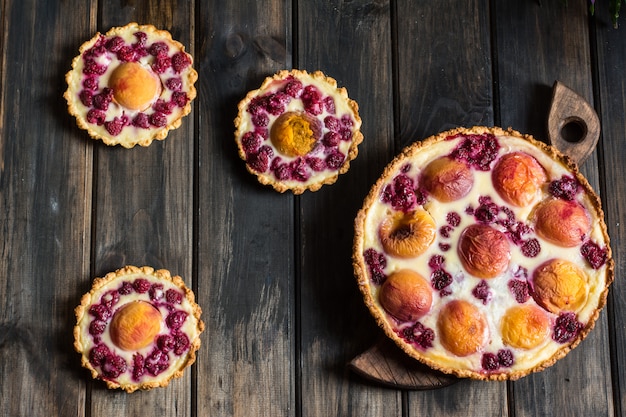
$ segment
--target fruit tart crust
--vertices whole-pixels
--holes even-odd
[[[197,351],[201,344],[200,335],[204,330],[204,323],[200,318],[202,311],[199,305],[195,303],[195,297],[193,291],[187,287],[180,276],[172,276],[168,270],[162,269],[156,270],[150,266],[137,267],[129,265],[107,274],[101,278],[95,278],[90,291],[81,297],[80,305],[75,308],[76,324],[73,330],[75,350],[81,354],[81,365],[90,371],[94,379],[101,378],[106,384],[108,389],[122,389],[128,393],[138,390],[147,390],[160,387],[166,387],[172,379],[182,377],[185,369],[195,363]],[[190,345],[185,359],[171,375],[166,378],[160,380],[137,383],[119,383],[110,379],[100,377],[100,373],[90,363],[86,349],[81,340],[82,333],[80,323],[84,316],[89,314],[88,311],[93,302],[97,302],[93,296],[102,288],[114,281],[131,275],[150,276],[160,280],[167,281],[173,284],[184,293],[184,297],[189,303],[192,309],[189,313],[196,319],[196,325],[197,337],[190,341]]]
[[[386,335],[391,339],[408,355],[435,370],[460,377],[481,380],[516,380],[531,373],[546,369],[565,356],[583,340],[593,328],[602,309],[606,304],[609,287],[614,279],[614,261],[611,255],[610,243],[599,196],[595,193],[585,177],[580,173],[576,163],[555,148],[535,139],[530,135],[526,135],[509,128],[475,126],[470,128],[457,128],[437,134],[408,146],[389,163],[366,197],[354,221],[355,233],[353,248],[353,267],[358,286],[366,306]],[[589,198],[595,215],[600,221],[601,234],[606,245],[608,259],[606,269],[604,287],[599,297],[597,306],[588,319],[585,325],[571,341],[561,347],[550,357],[533,367],[512,372],[483,373],[473,370],[445,366],[427,357],[408,345],[392,328],[380,304],[372,295],[368,267],[363,261],[365,222],[369,210],[379,198],[383,185],[398,171],[398,167],[423,148],[458,134],[471,135],[491,134],[495,136],[511,136],[524,139],[537,147],[548,155],[551,159],[561,162],[578,181]]]
[[[103,35],[99,32],[79,47],[79,53],[72,61],[71,70],[66,73],[65,78],[68,88],[64,94],[67,104],[69,113],[76,118],[77,126],[87,132],[91,138],[102,141],[109,146],[121,145],[125,148],[133,148],[136,144],[146,148],[155,140],[164,140],[168,135],[169,131],[179,128],[182,123],[182,119],[191,112],[191,103],[196,98],[197,92],[194,85],[198,78],[198,73],[193,67],[193,57],[185,51],[185,46],[178,41],[173,39],[169,31],[157,29],[154,25],[140,25],[134,21],[122,27],[113,27]],[[113,136],[99,126],[95,126],[86,120],[86,110],[78,95],[79,91],[73,91],[81,88],[81,82],[82,72],[76,69],[82,67],[81,61],[85,52],[94,46],[102,36],[108,39],[118,36],[124,36],[131,32],[143,32],[166,43],[172,49],[184,53],[191,63],[187,72],[184,77],[183,85],[187,87],[187,102],[177,117],[171,120],[163,127],[150,127],[151,135],[140,134],[138,138],[126,134]]]
[[[272,76],[266,78],[258,89],[249,91],[244,99],[238,103],[238,114],[234,121],[236,130],[235,135],[238,146],[238,152],[241,159],[246,161],[247,155],[239,140],[245,132],[242,125],[243,119],[249,105],[254,98],[270,87],[273,82],[286,80],[290,76],[299,79],[310,77],[318,83],[325,84],[334,90],[339,99],[345,101],[351,111],[355,126],[351,143],[343,163],[336,171],[327,174],[320,180],[313,182],[309,181],[301,184],[287,184],[274,177],[272,173],[260,173],[256,171],[246,162],[246,167],[249,173],[255,175],[261,184],[271,186],[277,191],[281,193],[291,190],[293,194],[298,195],[308,190],[313,192],[318,190],[324,185],[330,185],[336,182],[339,176],[349,170],[351,161],[358,156],[358,146],[363,140],[363,135],[360,128],[362,122],[359,113],[359,107],[357,102],[349,98],[346,87],[338,87],[337,81],[318,70],[310,73],[305,70],[292,69],[290,70],[282,70]]]

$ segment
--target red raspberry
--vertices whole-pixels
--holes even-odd
[[[182,51],[174,54],[171,59],[173,69],[177,73],[182,72],[187,66],[191,65],[191,61],[188,55]]]

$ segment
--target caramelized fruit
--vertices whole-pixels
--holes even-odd
[[[402,321],[415,321],[425,315],[430,310],[432,302],[432,289],[427,280],[415,271],[407,269],[403,269],[390,275],[380,289],[379,296],[379,300],[384,309],[393,316]]]
[[[505,234],[487,225],[476,224],[467,227],[461,234],[458,245],[458,253],[461,261],[466,271],[475,276],[481,278],[494,278],[506,270],[508,266],[510,258],[510,246]]]
[[[434,220],[428,212],[422,209],[418,209],[408,213],[397,212],[387,216],[383,220],[379,228],[378,232],[381,243],[388,254],[398,257],[405,258],[415,257],[421,254],[431,245],[435,238],[436,230],[436,226]]]
[[[587,212],[584,207],[574,201],[552,198],[540,203],[536,209],[535,216],[535,226],[537,234],[541,237],[557,245],[564,247],[572,247],[580,244],[585,241],[591,229],[591,223]]]
[[[502,319],[501,327],[503,342],[507,345],[518,348],[529,349],[536,347],[547,338],[550,332],[550,320],[547,313],[539,307],[531,304],[524,304],[511,307],[505,313]]]
[[[446,157],[441,157],[431,162],[425,167],[421,177],[421,184],[433,197],[442,202],[449,202],[458,200],[468,194],[472,187],[474,182],[473,174],[471,170],[464,162]]]
[[[547,179],[544,169],[535,158],[523,152],[515,152],[504,155],[496,164],[492,172],[492,179],[494,187],[500,196],[508,203],[519,207],[523,207],[529,205],[540,195],[541,187]]]
[[[111,338],[115,344],[122,349],[130,351],[140,349],[147,346],[154,341],[154,339],[159,332],[162,319],[161,312],[151,304],[144,301],[132,301],[120,308],[114,315],[110,325]]]
[[[305,113],[291,112],[286,112],[279,116],[271,127],[270,136],[272,142],[282,155],[293,157],[296,156],[303,156],[312,151],[320,139],[321,131],[321,126],[319,121],[313,117]]]
[[[118,66],[113,72],[109,81],[109,86],[113,91],[113,96],[116,102],[127,109],[136,110],[144,110],[152,105],[160,94],[162,87],[159,77],[151,70],[143,66],[137,62],[126,62]]]
[[[533,275],[533,296],[536,302],[552,313],[558,313],[564,311],[572,311],[576,312],[585,302],[587,298],[587,277],[584,271],[573,263],[569,261],[558,259],[554,259],[544,263],[537,268]]]
[[[475,306],[467,301],[456,299],[446,304],[442,309],[438,318],[437,325],[439,332],[442,345],[450,352],[458,356],[467,356],[478,351],[486,344],[488,337],[488,326],[486,318],[482,312]]]

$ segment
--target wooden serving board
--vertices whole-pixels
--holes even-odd
[[[548,117],[548,136],[550,144],[579,164],[583,162],[592,153],[596,146],[600,135],[600,125],[598,116],[592,106],[582,97],[559,81],[553,84],[553,92],[551,105]],[[438,389],[451,385],[458,381],[457,377],[441,373],[426,366],[407,355],[388,338],[384,338],[356,357],[348,365],[349,369],[369,380],[383,385],[401,389],[420,390]]]

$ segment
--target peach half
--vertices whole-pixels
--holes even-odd
[[[398,212],[386,216],[380,224],[378,232],[380,241],[386,253],[401,258],[409,258],[416,257],[424,253],[433,242],[436,234],[436,225],[434,220],[430,214],[425,210],[421,208],[408,213]]]
[[[550,319],[548,314],[541,308],[535,305],[528,304],[514,306],[508,309],[503,316],[501,324],[501,332],[504,343],[515,348],[527,349],[531,349],[537,346],[545,340],[550,333]]]
[[[589,216],[585,208],[577,202],[553,198],[544,201],[537,206],[534,213],[535,227],[537,234],[548,241],[562,247],[572,247],[580,244],[585,240],[591,229],[591,225]]]
[[[112,73],[108,85],[113,91],[113,97],[118,104],[128,109],[140,111],[146,109],[152,105],[161,94],[162,88],[160,78],[150,69],[136,62],[127,62],[120,64]]]
[[[303,156],[311,152],[315,147],[319,141],[321,136],[321,129],[320,122],[313,117],[305,113],[295,112],[286,112],[279,116],[272,125],[270,132],[270,138],[272,143],[281,154],[291,157],[299,156]]]
[[[121,349],[129,351],[137,350],[147,346],[152,343],[159,332],[161,327],[162,316],[159,310],[150,303],[143,301],[134,301],[128,303],[120,308],[114,315],[110,325],[110,332],[113,343]]]
[[[432,289],[428,281],[418,273],[409,269],[403,269],[391,274],[381,287],[378,295],[380,304],[391,315],[404,322],[415,321],[427,314],[430,310],[432,303]]]
[[[445,156],[434,160],[427,165],[422,172],[420,181],[422,186],[436,199],[442,202],[448,202],[455,201],[467,195],[473,186],[474,178],[472,170],[463,162]]]
[[[476,277],[489,279],[497,276],[504,272],[508,267],[511,255],[509,242],[505,234],[487,225],[479,224],[475,224],[467,227],[462,233],[460,237],[457,250],[462,264],[465,270]]]
[[[437,326],[441,342],[445,349],[454,354],[461,357],[470,355],[478,351],[487,343],[489,335],[488,324],[486,317],[476,306],[467,301],[458,299],[449,302],[441,309],[437,322]]]
[[[492,180],[494,187],[500,196],[508,203],[520,207],[528,206],[537,199],[540,193],[542,185],[546,182],[547,178],[544,168],[535,158],[528,154],[523,152],[514,152],[505,155],[499,159],[492,172]]]
[[[583,306],[587,299],[588,289],[588,280],[584,271],[572,262],[560,259],[552,259],[542,264],[534,271],[532,280],[533,288],[533,297],[537,303],[550,312],[557,314],[563,311],[571,311],[576,312]]]

